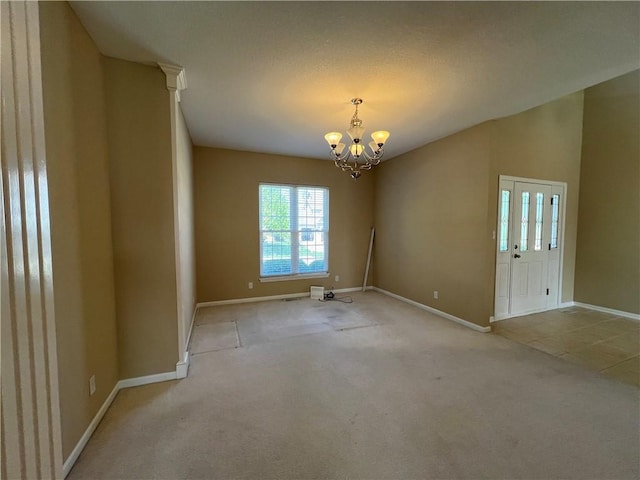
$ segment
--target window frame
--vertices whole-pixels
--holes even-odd
[[[263,283],[268,282],[289,281],[310,278],[329,278],[329,263],[330,191],[329,187],[322,185],[294,184],[285,183],[259,182],[258,189],[258,231],[259,253],[259,281]],[[262,191],[263,186],[285,187],[290,189],[289,226],[289,231],[291,238],[291,249],[290,249],[292,273],[268,275],[263,275],[263,234],[270,231],[262,229],[263,218]],[[299,227],[298,202],[298,189],[306,189],[324,189],[323,214],[323,230],[312,230],[312,232],[321,232],[324,236],[324,246],[325,270],[317,272],[300,273],[298,270],[299,266],[299,251],[303,229]]]

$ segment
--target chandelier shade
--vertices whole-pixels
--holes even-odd
[[[330,156],[334,161],[335,165],[343,171],[349,172],[352,178],[356,179],[360,177],[363,170],[369,170],[374,166],[379,164],[384,152],[383,148],[391,134],[387,131],[381,130],[373,132],[371,135],[372,141],[367,144],[371,152],[367,151],[362,141],[366,129],[362,125],[362,121],[358,116],[358,106],[364,102],[359,98],[354,98],[350,101],[355,107],[355,111],[350,122],[350,126],[347,130],[347,133],[351,139],[351,143],[345,152],[346,145],[340,142],[343,136],[340,132],[329,132],[324,137],[331,149]]]
[[[364,135],[365,129],[364,127],[360,126],[353,126],[347,130],[347,132],[351,138],[353,142],[357,143],[361,140],[363,135]]]
[[[325,135],[326,140],[329,144],[333,148],[338,145],[342,137],[342,134],[338,132],[330,132]]]

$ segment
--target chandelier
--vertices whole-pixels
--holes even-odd
[[[347,132],[351,138],[352,142],[345,151],[346,144],[340,142],[342,134],[338,132],[329,132],[324,136],[331,148],[330,155],[337,167],[346,172],[350,172],[351,177],[354,179],[360,178],[362,170],[369,170],[374,166],[379,164],[384,152],[383,147],[390,134],[388,131],[376,131],[371,134],[372,141],[368,144],[370,151],[369,153],[361,142],[365,130],[362,124],[362,120],[358,118],[358,106],[364,102],[361,98],[354,98],[350,101],[355,107],[355,111],[350,122],[350,127]]]

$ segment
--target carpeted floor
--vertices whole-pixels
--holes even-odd
[[[479,333],[375,292],[353,294],[353,304],[323,303],[309,299],[202,308],[194,332],[190,372],[187,379],[122,390],[70,474],[68,479],[323,479],[327,478],[532,479],[636,479],[640,477],[640,389],[499,336]]]

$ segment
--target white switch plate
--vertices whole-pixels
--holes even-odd
[[[339,282],[340,278],[340,277],[339,275],[335,275],[335,282]]]
[[[248,288],[251,289],[253,289],[253,282],[249,282],[248,284]]]
[[[95,392],[96,390],[95,375],[92,375],[89,380],[89,387],[90,391],[89,392],[91,397]]]
[[[433,297],[434,299],[438,299],[439,298],[439,294],[438,291],[434,291],[433,293]]]

